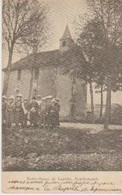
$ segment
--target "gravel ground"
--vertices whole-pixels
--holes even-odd
[[[100,129],[101,128],[96,129],[93,124],[86,128],[82,125],[81,128],[75,128],[76,126],[70,124],[68,125],[62,125],[62,123],[60,128],[55,130],[35,129],[3,129],[3,140],[2,138],[3,146],[3,171],[47,171],[51,170],[60,171],[122,171],[122,132],[121,127],[119,130],[116,126],[114,131],[114,125],[110,131],[104,131]]]

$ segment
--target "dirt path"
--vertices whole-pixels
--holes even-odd
[[[85,130],[84,129],[91,131],[89,132],[93,133],[97,133],[101,131],[103,131],[103,125],[101,124],[89,124],[75,123],[64,123],[62,122],[60,126],[61,128],[65,128],[70,130],[71,129]],[[122,130],[122,125],[110,125],[109,128],[111,130]]]

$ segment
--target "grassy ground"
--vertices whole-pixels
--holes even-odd
[[[95,133],[91,133],[90,129],[69,129],[64,127],[59,129],[54,130],[34,129],[3,129],[3,171],[44,171],[48,170],[65,171],[101,171],[122,171],[122,141],[121,143],[122,135],[122,130],[110,130],[106,132],[102,131]]]

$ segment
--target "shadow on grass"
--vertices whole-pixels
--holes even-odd
[[[2,148],[3,152],[3,170],[6,171],[74,171],[103,171],[120,170],[122,169],[120,160],[122,159],[121,152],[122,147],[121,144],[121,130],[103,131],[94,134],[90,134],[92,129],[82,129],[84,130],[73,129],[67,130],[67,128],[60,128],[55,130],[43,129],[7,129],[3,129],[3,140],[2,138],[3,146]]]

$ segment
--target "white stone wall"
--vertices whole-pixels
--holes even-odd
[[[53,72],[53,67],[46,67],[48,68],[42,67],[44,68],[40,68],[39,73],[38,85],[37,90],[38,90],[38,94],[41,95],[42,98],[49,95],[54,95],[54,88],[56,88],[56,86],[54,86],[54,84],[53,80],[54,82],[53,75],[54,77]]]
[[[66,76],[58,74],[57,77],[57,96],[60,100],[61,98],[60,104],[61,108],[60,112],[60,116],[63,120],[63,118],[68,119],[69,119],[70,115],[70,108],[71,92],[71,81],[68,75],[64,75]]]
[[[57,97],[61,99],[60,104],[61,105],[60,116],[61,119],[69,120],[70,118],[70,109],[71,91],[72,85],[71,78],[67,75],[62,75],[59,70],[57,71],[54,67],[50,66],[51,67],[44,67],[39,70],[39,76],[38,81],[34,81],[35,84],[36,82],[37,88],[37,92],[42,98],[48,95],[51,95]],[[16,90],[18,89],[19,91],[23,96],[24,97],[28,98],[29,93],[30,83],[31,74],[30,70],[22,70],[21,75],[21,79],[19,82],[17,79],[17,71],[15,71],[11,72],[8,89],[7,95],[9,96],[12,95],[16,95]],[[87,94],[86,85],[83,84],[85,83],[78,80],[77,79],[75,88],[76,94],[76,118],[80,120],[82,118],[84,118],[86,109],[86,98]]]
[[[22,70],[21,75],[21,79],[19,82],[17,79],[17,71],[15,71],[11,72],[10,77],[9,83],[8,87],[7,96],[14,95],[16,95],[16,91],[19,90],[19,94],[20,92],[23,96],[24,97],[28,98],[29,93],[30,81],[30,77],[31,75],[30,70]]]
[[[86,81],[81,80],[83,81],[77,79],[76,82],[76,118],[77,120],[84,119],[85,115],[86,115],[87,99],[87,86],[85,82]]]

